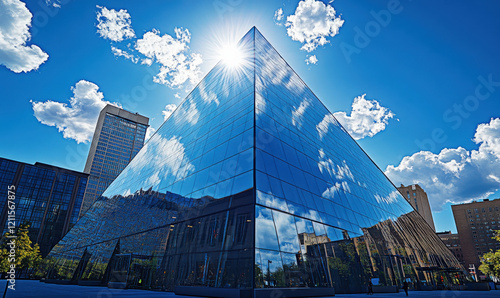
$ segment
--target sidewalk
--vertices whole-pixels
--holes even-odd
[[[55,298],[115,298],[151,297],[188,298],[191,296],[178,296],[171,292],[162,292],[138,290],[129,289],[125,290],[117,289],[111,289],[103,287],[98,287],[71,285],[66,285],[48,284],[32,280],[16,280],[15,291],[8,290],[6,297],[11,298],[17,297],[28,298],[48,297]],[[454,298],[477,298],[500,297],[500,290],[494,291],[410,291],[409,297],[423,297]],[[338,298],[351,298],[366,297],[381,298],[401,298],[406,297],[403,292],[392,294],[376,294],[372,295],[360,294],[339,294],[334,297]],[[0,280],[0,298],[5,288],[6,280]]]

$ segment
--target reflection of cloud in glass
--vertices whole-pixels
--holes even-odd
[[[342,163],[342,165],[337,165],[337,173],[336,178],[340,180],[341,179],[349,178],[350,180],[355,181],[354,177],[350,169],[345,160],[343,160]]]
[[[255,113],[258,114],[259,114],[265,111],[266,106],[266,102],[264,98],[260,94],[256,93],[255,96]]]
[[[397,190],[393,190],[388,196],[383,197],[378,194],[375,194],[375,198],[378,203],[380,203],[384,202],[388,204],[394,203],[398,201],[398,197],[399,193]]]
[[[143,148],[136,157],[125,170],[130,171],[135,174],[127,173],[129,175],[138,177],[148,175],[148,177],[141,188],[148,189],[156,186],[160,183],[162,178],[170,175],[178,179],[184,178],[188,174],[195,170],[186,154],[184,146],[181,142],[181,138],[174,136],[169,139],[163,138],[160,134],[156,134]],[[138,169],[138,167],[147,164],[146,167]]]
[[[309,210],[307,216],[305,217],[312,219],[312,220],[321,221],[321,218],[318,211],[314,210]]]
[[[319,158],[318,167],[321,173],[323,173],[325,171],[330,174],[331,178],[335,176],[335,166],[333,161],[329,158],[327,160],[326,154],[325,154],[323,149],[321,148],[317,151],[319,151]]]
[[[305,85],[292,69],[273,47],[258,33],[256,35],[256,43],[255,47],[257,61],[256,64],[257,78],[262,75],[262,84],[267,87],[269,83],[279,86],[283,86],[295,93],[303,92],[306,87]]]
[[[332,114],[327,114],[320,123],[316,126],[320,139],[322,139],[324,135],[328,132],[329,126],[331,124],[335,124],[333,125],[339,126],[338,122]]]
[[[319,153],[318,160],[318,167],[321,173],[328,173],[331,179],[331,181],[334,185],[326,189],[322,194],[323,198],[334,199],[336,195],[335,192],[341,189],[348,192],[351,192],[351,189],[347,180],[356,181],[349,166],[347,164],[346,160],[342,160],[341,164],[335,164],[331,159],[327,157],[323,149],[321,147],[318,151]]]
[[[351,192],[351,190],[348,183],[345,181],[340,182],[342,183],[336,182],[334,186],[328,188],[322,193],[322,197],[330,199],[334,199],[336,195],[335,191],[339,191],[339,189],[343,189],[345,191]]]
[[[271,212],[271,210],[261,207],[256,207],[256,226],[255,234],[256,232],[255,244],[257,248],[261,248],[277,250],[279,249],[278,246],[275,228]]]
[[[212,102],[216,103],[218,107],[219,104],[219,101],[217,95],[211,90],[210,89],[207,93],[205,82],[205,80],[202,80],[198,86],[201,98],[204,99],[202,100],[208,104],[209,104]]]
[[[286,252],[291,252],[295,253],[299,252],[300,248],[298,240],[297,232],[295,226],[295,222],[293,216],[277,211],[273,211],[273,216],[276,229],[278,236],[280,246],[280,250]]]
[[[298,233],[298,234],[305,233],[312,233],[314,232],[313,227],[311,221],[304,219],[300,218],[296,218],[296,225]]]
[[[198,122],[200,115],[195,102],[191,99],[189,99],[189,100],[185,102],[179,107],[174,115],[177,124],[183,121],[187,121],[191,124],[194,125]]]
[[[321,148],[318,150],[319,154],[318,159],[319,157],[318,167],[321,173],[326,172],[329,174],[332,179],[335,178],[338,180],[343,180],[347,178],[355,182],[355,178],[345,160],[344,159],[340,165],[336,165],[331,159],[327,157],[323,149]]]
[[[270,191],[266,193],[262,192],[263,191],[258,191],[257,194],[257,203],[273,208],[286,211],[288,210],[287,206],[284,200],[274,196]]]
[[[303,116],[304,113],[308,106],[310,105],[310,102],[306,97],[300,104],[298,108],[297,109],[294,105],[294,109],[292,112],[292,124],[295,126],[300,127],[302,126]]]
[[[159,184],[161,180],[159,176],[160,175],[160,171],[155,171],[146,181],[146,185],[149,185],[154,186]]]

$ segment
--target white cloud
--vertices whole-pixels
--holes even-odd
[[[303,117],[303,115],[305,111],[310,104],[310,101],[306,99],[304,99],[300,104],[298,108],[294,107],[294,109],[292,112],[292,124],[299,127],[302,125]]]
[[[131,17],[127,10],[122,9],[118,11],[112,9],[108,10],[106,7],[96,6],[101,9],[97,13],[97,19],[98,23],[97,26],[97,31],[101,37],[108,39],[115,42],[118,42],[135,37],[135,33],[131,26]]]
[[[166,121],[175,110],[178,107],[174,104],[169,104],[165,106],[165,109],[162,113],[164,117],[164,121]]]
[[[81,79],[72,89],[74,96],[69,100],[69,104],[57,102],[49,100],[45,102],[32,102],[32,107],[34,111],[34,116],[43,124],[57,127],[60,132],[63,132],[63,137],[76,140],[78,143],[87,142],[91,140],[94,132],[96,123],[100,112],[106,105],[112,103],[103,100],[103,93],[98,91],[99,87],[95,84]]]
[[[189,53],[189,44],[191,39],[191,35],[188,29],[179,28],[175,28],[175,37],[167,34],[160,35],[160,31],[155,29],[144,34],[143,37],[135,41],[135,46],[127,51],[112,46],[112,51],[115,56],[122,56],[130,60],[134,63],[141,61],[141,65],[151,66],[155,62],[159,64],[160,68],[159,73],[153,77],[153,81],[159,84],[167,85],[171,88],[180,88],[184,83],[189,82],[193,85],[197,84],[200,79],[201,71],[199,67],[203,61],[200,53]],[[135,37],[135,33],[131,26],[131,19],[130,15],[127,11],[122,9],[118,11],[104,7],[96,6],[101,9],[97,13],[97,30],[101,37],[109,39],[114,42],[118,42]]]
[[[39,47],[35,45],[25,45],[31,38],[29,31],[31,24],[32,15],[24,3],[18,0],[2,0],[0,3],[0,65],[4,65],[10,70],[16,73],[27,72],[38,69],[40,65],[46,61],[49,56]]]
[[[474,142],[480,145],[479,151],[484,152],[488,152],[494,155],[500,156],[500,137],[499,139],[500,131],[500,118],[491,119],[490,123],[486,124],[485,123],[481,124],[477,127],[476,132],[474,138]]]
[[[478,149],[470,151],[460,147],[454,149],[446,148],[437,154],[427,151],[421,151],[403,158],[398,166],[389,165],[384,172],[396,185],[403,184],[419,184],[424,188],[428,195],[431,205],[435,211],[439,211],[446,202],[460,203],[483,198],[500,189],[500,169],[498,165],[500,161],[500,118],[494,118],[488,123],[478,125],[473,141],[479,145]]]
[[[344,112],[334,112],[335,117],[351,135],[354,139],[358,140],[367,136],[372,137],[385,129],[389,119],[394,117],[394,114],[388,109],[382,106],[375,100],[369,100],[365,99],[366,94],[364,94],[355,98],[352,105],[351,115],[349,116]]]
[[[311,55],[313,56],[308,56],[306,60],[305,59],[306,64],[316,64],[318,61],[317,57],[315,56],[317,55]]]
[[[146,141],[150,139],[154,134],[156,131],[156,129],[150,126],[149,126],[146,131],[145,140]]]
[[[189,49],[188,45],[190,41],[191,37],[188,29],[175,28],[175,37],[165,34],[161,36],[159,31],[155,29],[145,33],[142,39],[137,40],[135,49],[150,59],[154,60],[160,64],[160,72],[153,78],[156,83],[164,84],[172,88],[179,87],[187,81],[194,85],[199,81],[201,72],[199,66],[202,62],[201,54],[196,53],[186,54]]]
[[[281,20],[282,21],[284,17],[283,10],[284,9],[280,8],[279,9],[275,11],[274,16],[274,20],[276,24],[281,26],[282,24]]]
[[[132,54],[126,51],[120,49],[113,46],[111,46],[112,51],[115,56],[119,57],[121,56],[133,62],[133,63],[137,63],[139,59]]]
[[[151,66],[153,62],[153,60],[148,58],[143,59],[141,60],[141,64],[144,65]]]
[[[303,44],[301,49],[310,52],[314,50],[319,46],[329,43],[328,37],[333,37],[338,34],[340,28],[344,22],[340,17],[336,17],[336,11],[331,5],[323,3],[322,1],[310,0],[304,0],[299,2],[294,14],[287,17],[286,28],[287,26],[287,33],[293,40],[301,42]]]

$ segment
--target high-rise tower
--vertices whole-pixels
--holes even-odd
[[[420,216],[256,28],[252,28],[239,43],[241,58],[238,64],[219,62],[178,107],[132,161],[52,252],[50,256],[54,265],[46,279],[91,280],[110,286],[123,286],[171,290],[181,294],[216,297],[297,297],[328,296],[336,292],[364,292],[369,280],[383,286],[393,287],[407,280],[412,284],[454,283],[462,270],[457,260]]]
[[[99,116],[86,163],[84,172],[90,174],[88,183],[84,198],[81,215],[83,215],[86,211],[137,154],[144,144],[144,140],[149,120],[148,118],[138,114],[134,114],[109,104],[104,107]]]

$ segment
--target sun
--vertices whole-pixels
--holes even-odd
[[[237,45],[227,45],[221,48],[221,59],[222,61],[226,66],[235,68],[236,67],[240,67],[244,62],[244,54],[241,48]]]

